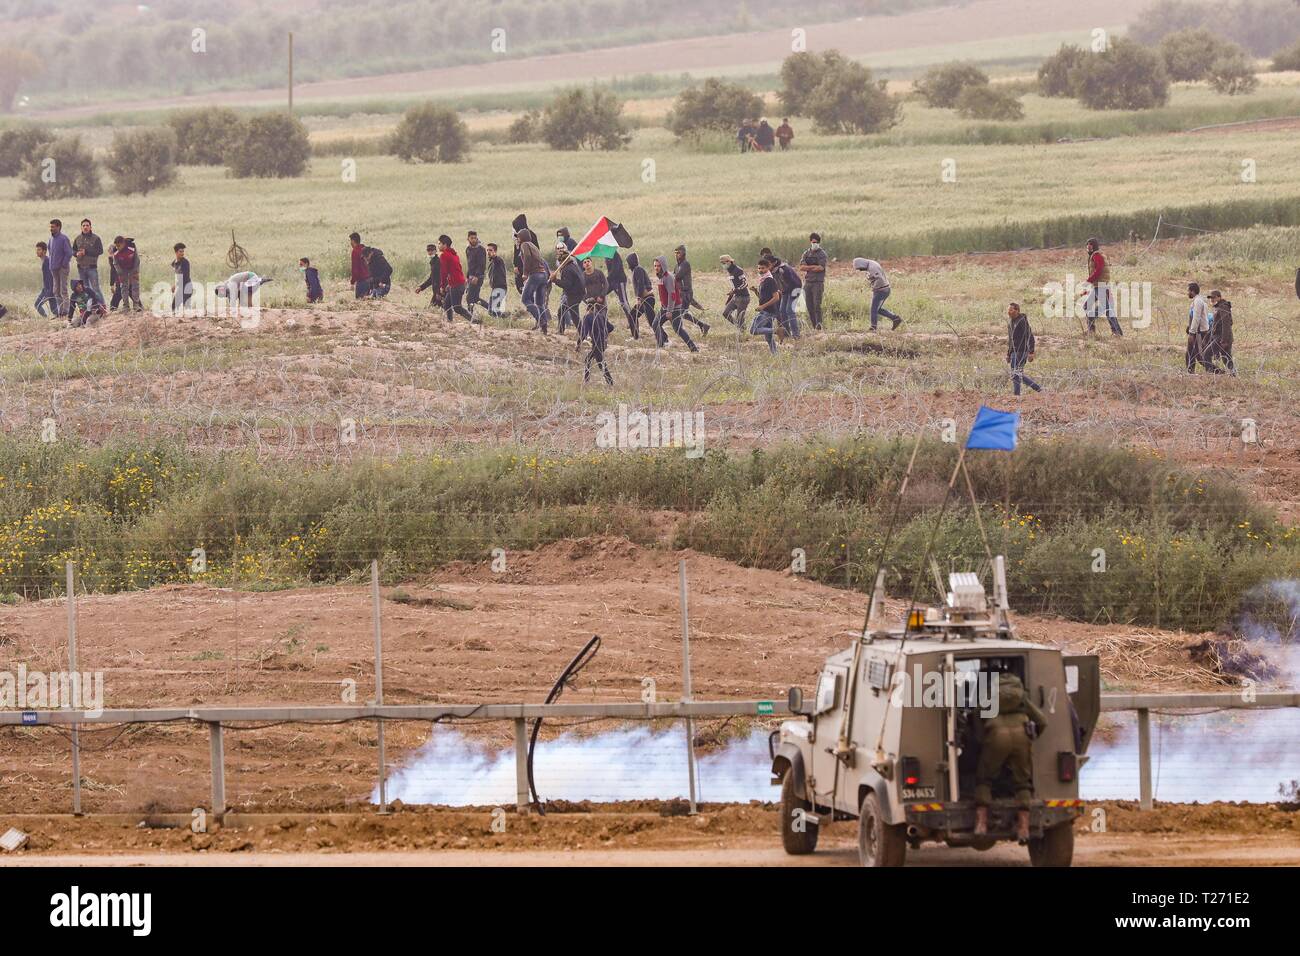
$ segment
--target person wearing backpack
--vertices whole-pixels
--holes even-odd
[[[992,784],[1005,766],[1009,770],[1017,804],[1017,838],[1022,844],[1029,840],[1030,804],[1033,794],[1032,765],[1032,743],[1047,726],[1047,718],[1031,701],[1020,678],[1011,673],[997,673],[998,709],[994,716],[982,718],[980,748],[977,761],[974,797],[976,808],[975,834],[982,835],[988,833],[988,810],[992,797]]]
[[[1036,350],[1036,340],[1027,316],[1022,312],[1018,303],[1013,302],[1008,305],[1008,339],[1007,360],[1010,366],[1014,395],[1020,396],[1022,382],[1036,392],[1041,391],[1041,386],[1023,372],[1025,365],[1034,358]]]
[[[129,237],[117,236],[113,242],[109,256],[112,267],[116,274],[114,309],[119,303],[123,310],[143,311],[139,287],[140,265],[138,250],[134,239]]]
[[[1208,302],[1213,310],[1213,321],[1211,325],[1211,337],[1212,359],[1221,361],[1230,374],[1236,375],[1232,353],[1233,341],[1233,319],[1231,302],[1225,299],[1217,289],[1208,295]]]
[[[391,288],[392,268],[381,249],[375,247],[365,247],[364,260],[368,278],[367,296],[373,298],[381,298],[387,296]]]
[[[779,338],[791,337],[796,339],[800,337],[800,328],[795,312],[795,298],[802,293],[803,282],[797,271],[788,263],[773,254],[769,253],[771,275],[776,279],[780,292],[780,298],[778,310],[778,327],[782,333]]]

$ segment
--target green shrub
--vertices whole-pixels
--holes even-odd
[[[1300,71],[1300,40],[1290,46],[1274,54],[1270,69],[1277,72],[1288,71]]]
[[[805,108],[819,131],[830,133],[875,133],[889,129],[898,123],[901,113],[901,101],[886,92],[887,80],[875,81],[870,70],[861,64],[844,58],[837,51],[828,51],[823,57],[824,71],[821,81],[813,91]]]
[[[84,146],[79,136],[59,138],[39,148],[23,173],[24,187],[22,193],[23,199],[52,199],[93,197],[100,193],[99,170],[89,149]]]
[[[1207,77],[1211,65],[1225,42],[1206,28],[1188,28],[1168,34],[1160,42],[1158,48],[1170,79],[1177,82],[1189,82],[1202,80]],[[1235,44],[1228,44],[1238,49]]]
[[[930,68],[916,84],[915,90],[928,105],[939,108],[956,108],[962,92],[971,87],[988,87],[990,77],[973,64],[954,62]]]
[[[1166,104],[1169,94],[1169,79],[1162,59],[1156,51],[1121,37],[1107,51],[1084,56],[1073,74],[1077,79],[1077,95],[1081,103],[1089,109],[1103,110],[1114,109],[1148,109]]]
[[[44,146],[54,140],[54,133],[47,127],[31,123],[24,123],[0,132],[0,176],[9,177],[20,175],[33,160],[37,158]]]
[[[245,123],[226,153],[226,162],[232,175],[238,178],[296,178],[305,173],[311,154],[311,147],[306,127],[296,118],[287,114],[275,112],[254,116]]]
[[[1064,98],[1076,97],[1078,93],[1078,80],[1076,72],[1081,63],[1089,54],[1077,46],[1065,44],[1054,54],[1046,59],[1040,67],[1037,74],[1037,83],[1040,94],[1047,97]]]
[[[1238,47],[1222,51],[1212,63],[1207,75],[1211,87],[1217,92],[1228,95],[1249,94],[1258,88],[1259,82],[1254,62],[1245,51]]]
[[[169,127],[115,133],[106,164],[113,176],[119,192],[125,194],[139,193],[144,194],[172,183],[176,177],[176,135]]]
[[[541,126],[542,139],[554,150],[617,150],[625,148],[631,139],[622,115],[623,103],[614,93],[595,87],[590,89],[576,88],[561,93],[545,108]]]
[[[513,120],[507,131],[507,141],[514,144],[521,144],[539,142],[542,138],[542,114],[540,110],[534,109],[522,113]]]
[[[781,87],[779,95],[784,112],[793,115],[806,115],[806,108],[813,91],[822,80],[824,73],[824,61],[821,55],[805,51],[794,53],[784,59],[780,71]]]
[[[975,85],[964,88],[957,98],[956,105],[957,112],[963,117],[984,120],[1016,121],[1024,118],[1024,108],[1019,98],[1011,93],[989,85]]]
[[[390,138],[391,153],[406,162],[460,162],[465,158],[469,148],[468,128],[455,111],[448,107],[433,103],[426,103],[411,108],[404,115]]]
[[[167,124],[175,134],[177,146],[176,151],[176,162],[183,165],[221,165],[225,163],[228,149],[242,138],[244,123],[232,109],[219,107],[182,110],[170,113],[167,118]]]
[[[742,85],[730,83],[710,77],[699,87],[690,87],[679,94],[666,120],[666,127],[679,137],[710,131],[733,132],[747,119],[756,119],[763,113],[763,99]]]
[[[894,491],[911,455],[911,440],[863,439],[784,445],[743,455],[712,451],[693,461],[677,450],[638,454],[603,452],[547,458],[515,449],[454,458],[430,457],[359,461],[304,471],[296,465],[190,450],[168,443],[110,442],[98,447],[0,439],[0,594],[46,595],[59,589],[65,560],[77,560],[81,577],[92,590],[115,591],[166,582],[203,580],[251,590],[354,579],[378,556],[389,578],[424,574],[452,560],[484,561],[493,547],[524,550],[569,537],[610,532],[649,544],[659,541],[656,516],[667,510],[682,514],[674,543],[756,567],[788,569],[796,547],[805,553],[809,578],[866,591],[880,555]],[[966,459],[991,548],[1007,556],[1009,583],[1018,610],[1203,630],[1228,623],[1250,590],[1271,579],[1300,576],[1300,533],[1287,528],[1231,481],[1174,466],[1154,453],[1067,442],[1024,442],[1014,455],[979,454]],[[907,597],[919,579],[924,600],[933,589],[919,560],[932,536],[941,568],[979,567],[984,558],[983,536],[964,494],[953,500],[935,537],[935,521],[957,450],[950,443],[923,441],[890,550],[890,592]],[[1096,571],[1097,548],[1105,550],[1105,572]]]

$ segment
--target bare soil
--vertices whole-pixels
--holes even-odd
[[[640,701],[643,678],[652,677],[661,700],[680,697],[681,654],[677,559],[687,558],[691,591],[693,693],[697,699],[780,699],[791,682],[809,688],[826,655],[842,648],[862,623],[862,597],[787,573],[745,568],[710,556],[638,546],[620,537],[561,541],[532,553],[508,554],[506,573],[495,574],[488,565],[454,565],[426,580],[383,591],[385,703],[541,701],[562,669],[594,633],[603,638],[599,654],[562,698],[566,701]],[[78,670],[104,672],[106,708],[341,703],[348,681],[355,681],[355,702],[374,698],[370,589],[352,585],[249,594],[199,585],[175,585],[141,592],[78,598]],[[332,810],[368,805],[375,779],[377,737],[373,722],[227,729],[227,801],[236,810]],[[208,804],[208,739],[202,725],[178,724],[82,729],[84,809],[96,813],[184,811]],[[1081,650],[1101,649],[1106,686],[1165,690],[1222,688],[1218,674],[1188,657],[1186,634],[1058,621],[1031,616],[1018,617],[1023,638]],[[58,813],[70,808],[70,744],[64,727],[11,727],[0,731],[0,813]],[[65,667],[66,606],[59,600],[0,609],[0,638],[13,665],[47,672]],[[387,751],[393,767],[429,738],[425,722],[387,723]],[[510,747],[512,729],[503,722],[460,722],[457,730],[497,749]],[[705,751],[748,729],[743,720],[701,723],[696,736]],[[598,733],[616,724],[549,725],[549,732]]]
[[[779,847],[776,809],[770,805],[702,805],[697,816],[681,815],[673,806],[636,803],[578,807],[545,815],[504,813],[504,832],[494,832],[492,807],[456,810],[399,807],[392,814],[290,814],[229,817],[226,824],[198,834],[185,825],[161,825],[156,821],[33,816],[0,818],[0,824],[18,826],[31,836],[26,848],[4,859],[10,865],[332,865],[776,865],[857,865],[855,822],[841,822],[822,832],[817,854],[806,858],[787,857]],[[1278,806],[1215,804],[1200,806],[1160,805],[1146,813],[1129,804],[1104,803],[1106,832],[1090,832],[1091,812],[1076,823],[1075,865],[1300,866],[1300,812]],[[954,866],[1028,866],[1026,850],[1005,842],[984,853],[929,844],[908,852],[908,864]]]

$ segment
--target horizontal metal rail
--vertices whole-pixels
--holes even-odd
[[[424,720],[473,720],[599,718],[649,719],[742,716],[789,716],[786,701],[724,701],[607,702],[536,704],[303,705],[274,706],[106,709],[95,715],[83,710],[63,709],[56,710],[0,711],[0,725],[95,724],[143,723],[191,720],[200,722],[339,721],[359,719]],[[1300,706],[1300,691],[1264,692],[1260,691],[1248,698],[1239,692],[1148,694],[1108,693],[1101,695],[1101,711],[1177,710],[1292,707]]]
[[[211,761],[211,809],[219,821],[226,812],[223,723],[338,722],[357,720],[510,720],[514,722],[516,762],[516,806],[522,813],[528,810],[526,720],[544,718],[680,719],[746,716],[789,716],[786,701],[743,701],[672,701],[655,703],[603,702],[552,704],[448,704],[317,706],[313,705],[168,708],[106,709],[96,713],[79,710],[0,711],[0,726],[162,723],[180,721],[206,723],[210,737]],[[1106,712],[1137,711],[1140,807],[1147,810],[1153,807],[1151,768],[1150,714],[1154,711],[1300,707],[1300,691],[1150,694],[1109,693],[1101,695],[1101,709]]]
[[[1147,694],[1107,693],[1102,695],[1101,710],[1108,711],[1224,708],[1264,708],[1300,706],[1300,691],[1261,692],[1253,692],[1248,696],[1239,690],[1226,692]]]
[[[0,711],[0,725],[14,725],[155,723],[188,720],[211,723],[284,721],[303,722],[325,722],[367,719],[416,720],[477,720],[595,718],[653,719],[666,718],[789,715],[786,701],[704,701],[651,703],[609,702],[543,704],[464,704],[280,706],[108,709],[96,714],[81,710]]]

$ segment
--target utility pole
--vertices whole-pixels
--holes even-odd
[[[293,101],[294,93],[294,82],[293,78],[294,62],[294,36],[292,32],[288,32],[288,110],[291,115],[294,110],[294,105]]]

